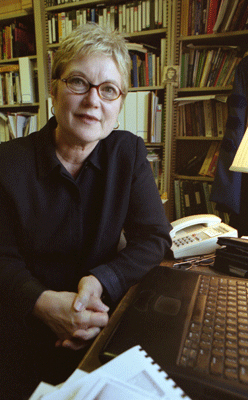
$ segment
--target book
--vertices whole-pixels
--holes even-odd
[[[215,153],[217,148],[219,144],[218,142],[212,142],[209,147],[207,154],[200,169],[199,174],[199,175],[206,176],[207,173],[210,165]]]
[[[149,91],[137,91],[136,94],[136,100],[137,120],[137,125],[136,134],[144,139],[145,142],[149,141],[148,140],[148,113],[149,95]]]
[[[217,33],[220,28],[221,24],[223,20],[227,9],[228,3],[229,3],[233,0],[221,0],[221,1],[218,12],[217,17],[215,23],[213,27],[213,33]]]
[[[208,78],[210,71],[212,63],[212,59],[214,54],[214,50],[212,49],[207,51],[206,59],[204,65],[202,74],[201,79],[199,83],[200,88],[201,87],[205,87],[207,84]]]
[[[18,71],[19,71],[19,65],[17,64],[7,64],[5,65],[0,65],[0,73],[4,72],[8,72],[13,71],[11,72]]]
[[[228,31],[236,9],[238,4],[239,0],[233,0],[230,4],[229,13],[226,14],[227,18],[225,22],[226,23],[223,23],[222,31]]]
[[[207,209],[204,191],[203,189],[202,182],[198,181],[192,181],[192,183],[195,199],[195,208],[194,213],[197,214],[205,214],[207,213]]]
[[[132,66],[132,74],[131,76],[132,80],[131,82],[133,87],[138,87],[139,85],[139,81],[138,64],[138,55],[136,54],[131,54]]]
[[[185,209],[184,197],[183,190],[183,181],[181,180],[179,180],[180,193],[180,197],[181,211],[181,217],[185,217],[186,216]]]
[[[216,171],[217,165],[219,154],[221,143],[222,142],[219,142],[217,147],[213,156],[210,164],[208,169],[206,173],[206,176],[209,176],[214,178]]]
[[[217,136],[221,138],[223,138],[225,130],[227,117],[228,112],[227,107],[227,103],[223,103],[219,101],[216,101],[215,106],[216,118],[217,132]]]
[[[214,135],[214,128],[213,119],[212,104],[212,100],[204,100],[203,103],[204,114],[205,130],[205,137],[213,137]]]
[[[181,205],[180,188],[180,183],[178,179],[175,179],[174,182],[174,195],[175,213],[175,219],[178,219],[182,217],[181,212]]]
[[[189,0],[185,0],[183,5],[181,9],[181,22],[180,26],[181,32],[180,30],[181,36],[187,36],[188,34],[188,24],[189,6]]]
[[[219,0],[210,0],[209,5],[208,15],[207,24],[207,33],[209,34],[213,33],[213,29],[216,21],[218,12]]]
[[[20,57],[19,60],[20,81],[21,87],[22,103],[32,103],[36,100],[35,99],[34,80],[33,65],[31,60],[27,57]]]
[[[58,387],[49,388],[49,385],[41,385],[45,388],[45,393],[41,393],[41,386],[38,387],[29,400],[37,400],[42,397],[42,400],[58,400],[68,400],[79,399],[83,400],[106,399],[113,399],[124,400],[128,399],[137,400],[178,400],[180,399],[191,400],[175,383],[154,361],[139,345],[137,345],[124,352],[112,360],[90,373],[77,369],[74,372],[63,384]]]
[[[248,21],[248,4],[247,7],[245,10],[239,23],[238,22],[237,30],[240,30],[247,29],[248,24],[247,19]]]
[[[236,8],[234,13],[229,27],[229,31],[234,31],[238,28],[238,24],[247,7],[247,0],[239,0],[239,2]]]
[[[194,85],[195,87],[199,87],[202,74],[205,62],[207,49],[203,49],[200,53],[199,61],[198,66],[197,72],[196,75],[196,79]]]
[[[135,134],[136,134],[137,130],[137,102],[136,98],[137,94],[136,92],[129,92],[127,95],[124,106],[124,114],[125,130],[129,131]]]
[[[191,183],[193,182],[186,180],[182,182],[183,198],[184,204],[185,216],[195,215],[195,196],[192,184]]]
[[[202,182],[203,191],[204,191],[205,200],[207,211],[207,213],[212,214],[214,213],[212,201],[211,203],[210,199],[210,194],[211,192],[209,187],[209,183],[207,182]]]
[[[8,120],[6,115],[0,112],[0,143],[9,140],[8,127]]]
[[[234,158],[233,162],[229,169],[232,171],[241,172],[247,173],[248,171],[248,128],[247,128],[242,139]]]

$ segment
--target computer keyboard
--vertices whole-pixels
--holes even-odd
[[[191,318],[179,358],[179,365],[188,367],[206,374],[218,376],[231,380],[235,380],[248,384],[248,281],[244,279],[239,279],[228,277],[205,276],[201,275],[196,298]]]

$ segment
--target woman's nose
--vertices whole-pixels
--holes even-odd
[[[83,99],[85,103],[89,104],[98,105],[101,99],[100,99],[97,88],[93,87],[92,86],[88,92],[84,94],[84,99]]]

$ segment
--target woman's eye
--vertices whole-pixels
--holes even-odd
[[[117,94],[117,92],[118,92],[116,88],[110,85],[106,86],[105,86],[101,89],[105,92],[104,93],[112,95],[113,94]]]
[[[77,86],[87,86],[86,80],[85,82],[83,79],[75,77],[71,78],[70,79],[70,84]]]

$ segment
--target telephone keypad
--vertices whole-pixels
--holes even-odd
[[[183,237],[178,239],[172,242],[178,247],[180,247],[190,243],[192,243],[196,241],[197,241],[201,240],[197,237],[197,235],[193,234],[195,235],[187,236]]]

